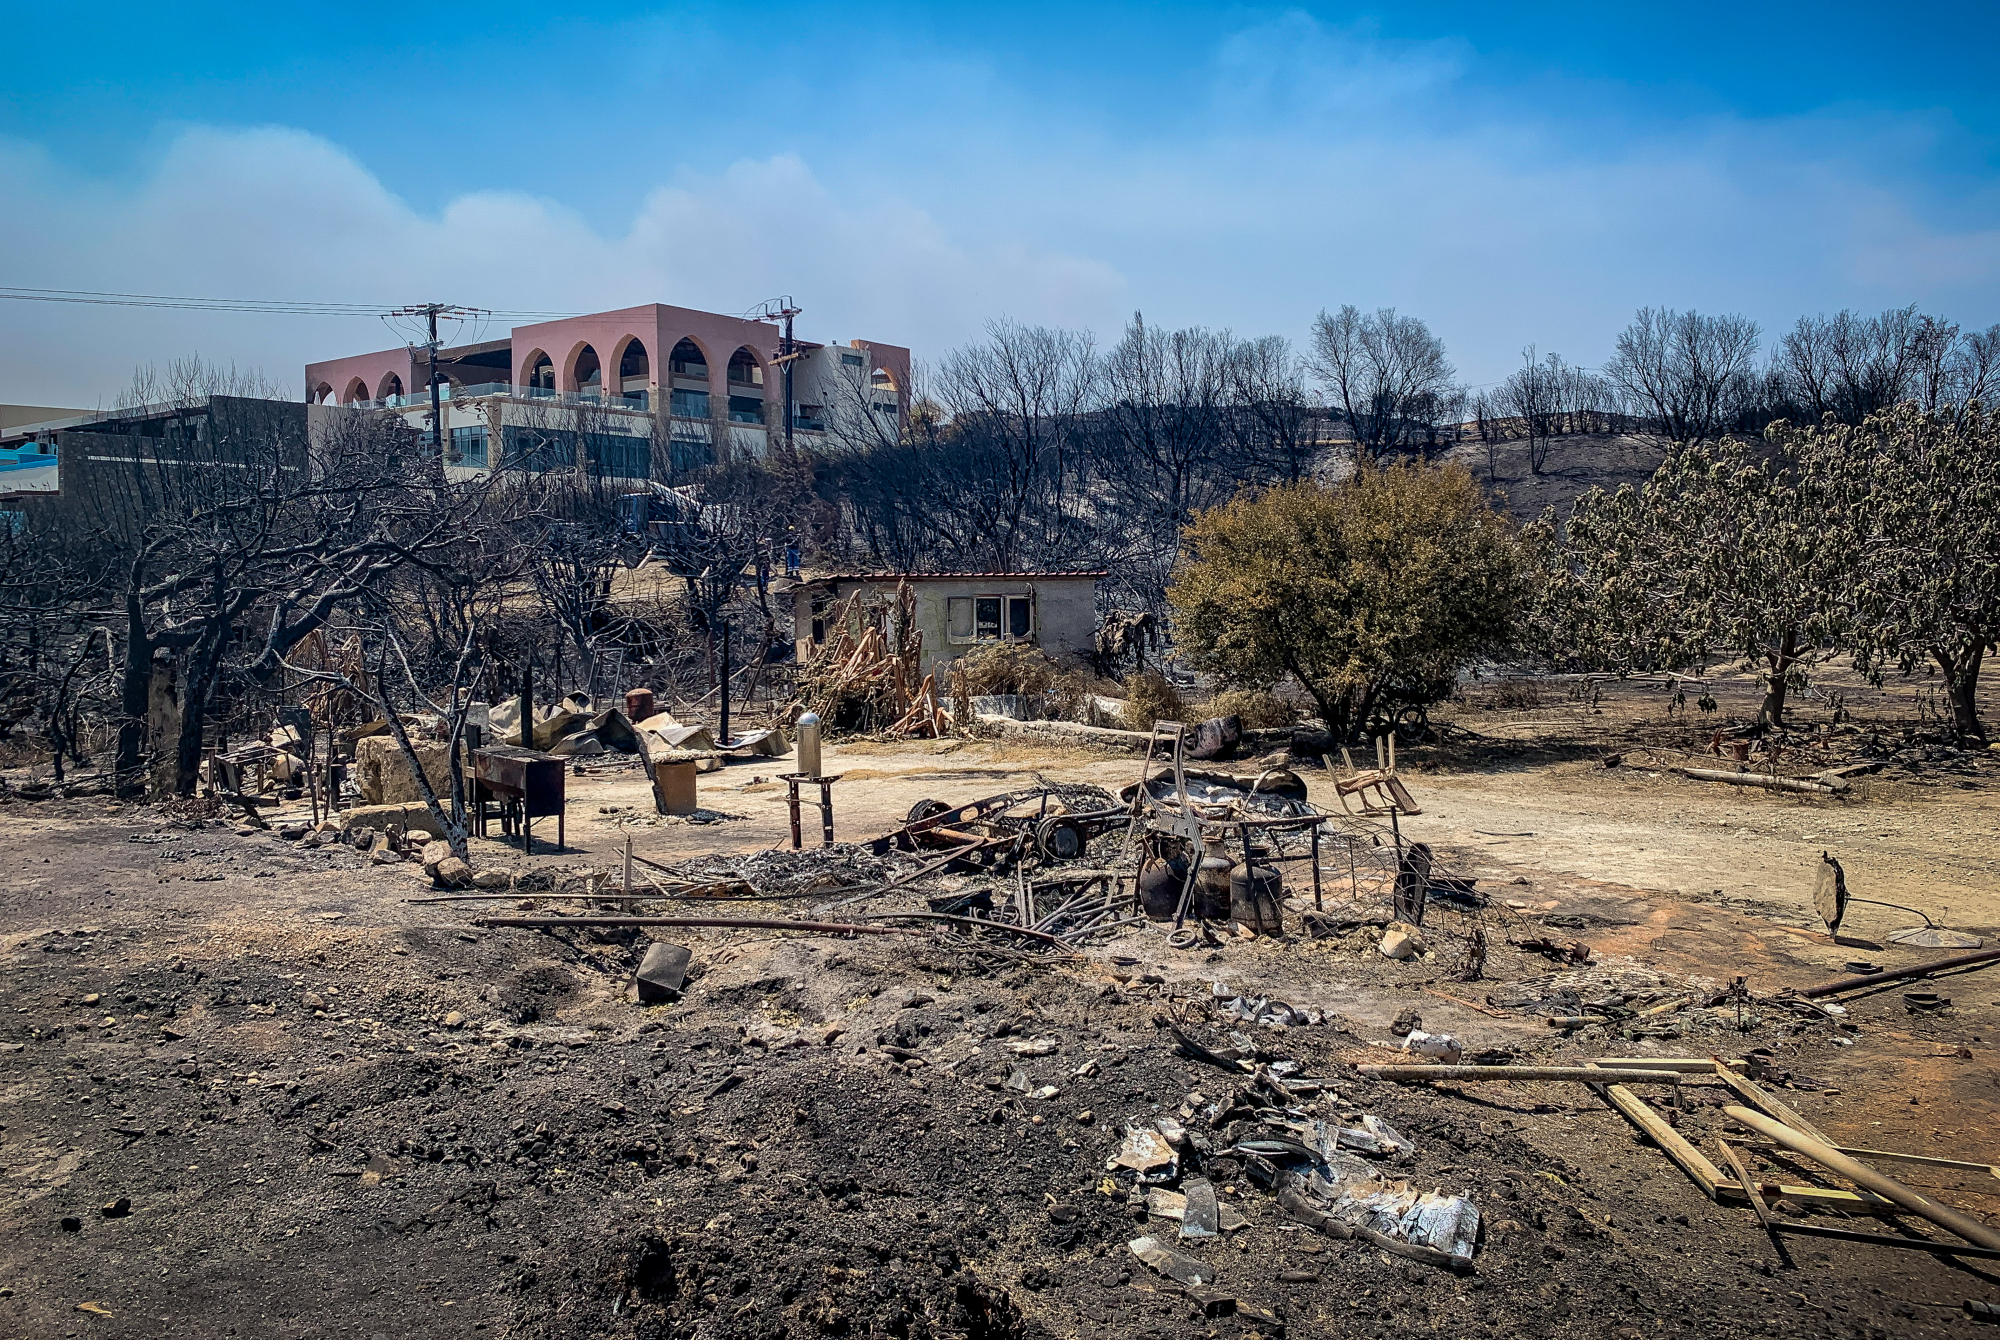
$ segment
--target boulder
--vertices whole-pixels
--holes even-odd
[[[464,887],[470,884],[474,876],[471,866],[464,860],[455,856],[447,856],[431,873],[436,883],[443,887],[454,888]]]
[[[393,829],[424,833],[434,837],[443,837],[442,826],[424,803],[420,801],[359,806],[343,811],[342,818],[352,828],[368,828],[386,832]]]
[[[365,801],[372,804],[420,802],[421,795],[407,758],[393,736],[383,735],[366,738],[356,743],[355,757],[357,785]],[[435,793],[441,798],[449,794],[448,746],[445,742],[413,741],[412,746]]]
[[[510,871],[498,868],[481,870],[473,875],[472,883],[475,888],[488,891],[509,889],[512,885],[513,877]]]

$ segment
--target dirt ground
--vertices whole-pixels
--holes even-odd
[[[1391,963],[1367,924],[1306,938],[1309,876],[1292,874],[1288,936],[1173,949],[1147,924],[1060,963],[968,951],[947,936],[835,938],[718,929],[658,933],[695,949],[695,975],[679,1003],[640,1007],[628,994],[647,931],[478,928],[481,904],[435,903],[419,868],[100,800],[0,804],[0,1334],[27,1336],[1342,1336],[1971,1335],[1963,1300],[2000,1301],[1996,1264],[1795,1236],[1781,1255],[1747,1210],[1713,1203],[1589,1088],[1561,1083],[1408,1087],[1360,1077],[1353,1064],[1393,1059],[1391,1022],[1409,1010],[1466,1048],[1548,1063],[1611,1055],[1751,1056],[1788,1104],[1844,1145],[2000,1164],[2000,970],[1920,983],[1952,1004],[1916,1011],[1896,988],[1850,998],[1832,1019],[1771,1003],[1682,1009],[1559,1033],[1543,1017],[1563,989],[1649,1000],[1744,980],[1754,998],[1839,975],[1856,958],[1894,968],[1946,953],[1886,942],[1913,914],[1857,903],[1843,929],[1884,948],[1834,946],[1811,912],[1819,852],[1841,859],[1853,894],[1916,907],[1954,930],[2000,939],[2000,753],[1939,768],[1888,766],[1839,797],[1784,795],[1686,780],[1709,718],[1684,725],[1655,686],[1542,686],[1529,695],[1492,686],[1441,714],[1443,739],[1399,759],[1423,812],[1401,825],[1491,899],[1479,915],[1434,902],[1429,957]],[[1305,1110],[1346,1121],[1373,1114],[1414,1144],[1392,1175],[1473,1199],[1485,1225],[1471,1273],[1451,1274],[1293,1223],[1229,1143],[1256,1101],[1240,1076],[1176,1053],[1167,1021],[1216,1047],[1243,1030],[1261,1057],[1297,1061]],[[477,866],[617,875],[625,844],[658,863],[787,844],[783,759],[703,775],[699,822],[654,817],[636,769],[572,777],[565,850],[475,842]],[[918,799],[963,801],[1044,779],[1117,788],[1137,776],[1135,759],[953,741],[833,747],[837,835],[845,842],[893,827]],[[1180,1119],[1241,1229],[1184,1243],[1106,1170],[1127,1122]],[[1896,1165],[1887,1170],[1974,1217],[2000,1224],[2000,1181],[1958,1170]],[[1718,1084],[1646,1092],[1696,1144],[1731,1130]],[[1146,1232],[1215,1266],[1206,1300],[1146,1268],[1125,1244]],[[1321,1012],[1320,1025],[1270,1029],[1225,1018],[1214,984]],[[1851,685],[1842,704],[1860,723],[1920,724],[1916,697]],[[1549,934],[1586,940],[1596,962],[1571,972],[1515,942]],[[1888,1231],[1884,1221],[1788,1202],[1812,1223]],[[1453,979],[1477,925],[1489,946],[1479,981]],[[1339,905],[1354,891],[1338,860],[1328,860],[1322,897]],[[720,907],[739,916],[810,912],[806,900]],[[1725,678],[1718,717],[1739,713],[1754,688]],[[1327,774],[1298,762],[1315,802],[1335,805]],[[1810,1165],[1769,1162],[1772,1181],[1808,1185]]]

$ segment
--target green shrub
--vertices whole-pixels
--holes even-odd
[[[1173,685],[1157,672],[1145,671],[1130,676],[1125,682],[1127,696],[1121,714],[1126,730],[1150,731],[1157,720],[1186,721],[1186,705]]]

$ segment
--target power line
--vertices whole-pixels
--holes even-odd
[[[286,315],[375,317],[403,305],[392,303],[357,303],[199,297],[121,293],[80,290],[61,290],[0,286],[0,299],[91,305],[244,312]],[[576,312],[514,311],[466,308],[459,310],[471,316],[534,319],[559,319],[580,315]]]

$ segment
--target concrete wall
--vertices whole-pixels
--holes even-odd
[[[1096,576],[1019,574],[1010,576],[920,577],[910,580],[915,599],[917,628],[923,635],[922,671],[926,674],[984,643],[951,641],[948,626],[950,599],[986,596],[1029,596],[1033,602],[1033,625],[1027,641],[1052,655],[1088,658],[1094,649]],[[840,580],[802,585],[795,592],[795,628],[801,660],[812,654],[812,603],[815,595],[825,598],[827,615],[857,590],[865,591],[864,600],[894,601],[898,578],[875,580]],[[828,639],[837,638],[837,631],[828,628]]]

